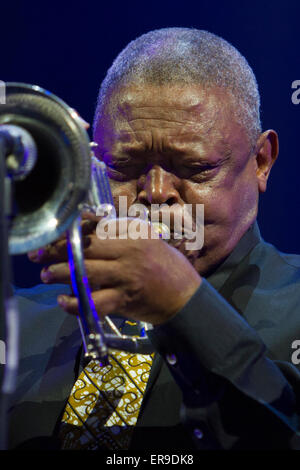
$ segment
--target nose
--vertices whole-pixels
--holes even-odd
[[[164,203],[170,205],[170,206],[179,202],[180,196],[176,187],[177,185],[177,177],[159,166],[154,166],[141,180],[139,183],[139,189],[138,198],[139,202],[147,206],[151,204],[162,204]]]

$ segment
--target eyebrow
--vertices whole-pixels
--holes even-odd
[[[194,155],[188,154],[184,152],[179,153],[170,155],[166,160],[161,160],[158,155],[157,164],[161,165],[168,164],[174,165],[178,165],[179,161],[184,164],[185,163],[193,163],[201,165],[208,165],[216,167],[223,164],[231,158],[232,152],[227,150],[227,152],[221,153],[216,153],[212,156],[202,155]],[[150,155],[145,159],[139,159],[139,156],[144,153],[139,151],[139,154],[134,155],[128,154],[120,156],[116,155],[108,155],[104,157],[104,159],[108,165],[111,164],[113,165],[124,162],[131,162],[138,166],[143,165],[147,165],[152,164]]]
[[[180,139],[175,136],[162,141],[161,149],[155,150],[144,139],[137,139],[131,140],[130,132],[121,133],[115,141],[112,147],[106,148],[104,147],[98,148],[103,158],[112,158],[120,160],[130,159],[134,160],[146,155],[151,155],[152,152],[172,155],[175,159],[176,157],[180,158],[188,157],[205,160],[201,158],[203,151],[202,145],[209,148],[209,152],[210,158],[213,154],[220,157],[229,156],[232,154],[232,147],[222,138],[217,140],[217,145],[213,150],[211,147],[211,141],[209,138],[210,131],[201,136],[197,135],[192,136],[189,141],[181,142]],[[184,133],[180,135],[184,138]]]

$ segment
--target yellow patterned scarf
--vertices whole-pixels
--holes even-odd
[[[84,449],[89,450],[100,449],[115,450],[128,449],[133,429],[136,424],[150,371],[154,354],[150,355],[136,354],[115,350],[111,350],[109,357],[110,365],[101,368],[97,362],[91,361],[84,369],[74,385],[63,415],[59,436],[62,443],[62,449]]]

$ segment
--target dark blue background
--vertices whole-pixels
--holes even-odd
[[[280,156],[272,172],[268,190],[261,198],[259,220],[261,231],[265,239],[283,251],[300,253],[300,232],[298,220],[298,211],[300,199],[299,188],[299,163],[300,105],[293,105],[291,83],[300,78],[299,62],[300,18],[300,2],[295,0],[279,1],[215,1],[203,0],[187,1],[163,0],[97,3],[86,0],[77,4],[61,0],[60,2],[13,2],[0,7],[1,23],[0,33],[1,43],[0,78],[5,81],[17,81],[36,84],[48,89],[77,109],[86,120],[92,121],[98,87],[108,68],[119,51],[131,40],[152,29],[171,26],[183,26],[209,30],[221,36],[237,47],[250,63],[258,80],[262,101],[262,121],[264,130],[272,127],[280,134]],[[14,260],[16,281],[20,285],[32,285],[38,279],[37,270],[23,257]]]

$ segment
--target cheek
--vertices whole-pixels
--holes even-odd
[[[187,181],[184,192],[182,195],[184,202],[190,204],[204,204],[204,210],[205,224],[222,225],[229,225],[234,221],[245,218],[253,217],[256,212],[258,200],[258,194],[257,181],[253,177],[252,172],[244,172],[244,175],[240,174],[238,178],[233,178],[229,177],[223,179],[222,184],[207,183],[203,184],[194,184]]]
[[[253,214],[253,211],[257,209],[259,194],[259,190],[257,177],[256,172],[255,161],[250,160],[244,170],[238,176],[234,181],[234,185],[232,187],[232,204],[236,207],[236,211],[240,217],[246,217],[250,214]]]
[[[137,187],[136,182],[132,182],[132,181],[124,183],[117,182],[112,180],[110,180],[110,185],[114,201],[114,204],[117,211],[118,211],[119,205],[119,198],[122,197],[126,197],[127,199],[127,203],[128,207],[137,201]]]
[[[257,182],[248,180],[243,183],[237,190],[237,195],[236,200],[237,198],[236,207],[237,207],[236,212],[240,219],[251,220],[249,219],[257,215],[257,211],[259,198],[259,194]]]
[[[204,215],[206,224],[215,221],[217,214],[224,212],[222,207],[225,203],[224,198],[224,190],[220,190],[216,188],[211,184],[197,184],[189,182],[186,182],[183,189],[182,194],[182,198],[185,204],[191,204],[194,206],[198,204],[204,204]]]

